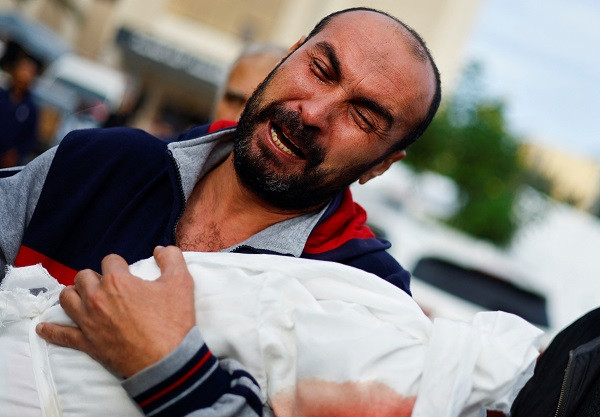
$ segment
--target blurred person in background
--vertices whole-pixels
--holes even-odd
[[[217,99],[214,107],[213,116],[213,120],[225,120],[238,121],[247,102],[256,88],[282,59],[287,53],[287,49],[276,45],[255,43],[248,46],[244,49],[233,63],[230,68],[225,82],[217,94]]]
[[[37,141],[38,121],[38,109],[32,97],[30,90],[38,75],[39,65],[35,60],[21,50],[17,57],[11,62],[7,64],[7,71],[10,77],[9,83],[6,89],[0,87],[0,168],[15,166],[28,162]]]
[[[156,246],[175,245],[186,251],[278,254],[340,263],[372,273],[409,293],[410,274],[386,251],[391,244],[375,237],[365,224],[366,212],[353,201],[348,185],[358,180],[362,184],[385,172],[426,129],[439,106],[441,94],[440,77],[434,62],[421,37],[396,18],[372,9],[358,8],[335,13],[322,20],[307,37],[301,38],[251,96],[236,128],[233,122],[197,127],[182,135],[182,140],[166,144],[143,131],[123,128],[76,131],[14,175],[0,181],[0,265],[28,266],[40,262],[55,276],[75,285],[62,292],[61,303],[81,329],[45,323],[39,333],[51,342],[83,350],[126,379],[124,387],[147,415],[181,415],[212,406],[215,415],[254,415],[263,413],[260,389],[244,369],[222,367],[205,344],[193,316],[193,294],[175,283],[158,292],[145,290],[156,283],[133,280],[121,267],[109,274],[119,282],[119,292],[105,293],[107,281],[98,275],[110,262],[122,266],[150,256]],[[81,307],[93,298],[109,302],[98,309],[71,309],[71,302]],[[164,274],[185,275],[185,269],[165,260]],[[88,298],[86,290],[102,293]]]
[[[266,77],[287,53],[287,49],[273,44],[254,43],[245,47],[229,68],[225,80],[220,86],[215,98],[211,118],[214,121],[224,120],[237,122],[241,115],[248,100],[256,88]],[[176,116],[167,107],[154,116],[150,125],[144,129],[155,136],[169,141],[176,140],[178,133],[177,126],[181,125]],[[117,126],[107,122],[103,127]],[[187,126],[187,130],[194,126]]]

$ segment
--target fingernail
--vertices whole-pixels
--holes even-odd
[[[40,334],[42,331],[44,326],[43,323],[38,323],[40,324],[37,324],[35,329],[36,331],[36,333]]]
[[[164,247],[159,245],[155,247],[155,250],[159,251],[163,249]]]

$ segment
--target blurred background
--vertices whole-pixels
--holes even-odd
[[[600,138],[595,124],[600,116],[596,100],[600,95],[600,56],[596,51],[600,42],[600,4],[594,0],[549,1],[518,0],[383,0],[377,1],[305,0],[0,0],[0,85],[7,89],[15,78],[14,63],[24,55],[33,61],[37,70],[30,90],[37,112],[35,141],[20,164],[58,143],[67,132],[75,128],[124,125],[138,127],[165,138],[194,125],[209,122],[216,95],[237,55],[251,42],[267,42],[287,47],[309,31],[320,18],[337,9],[365,5],[390,12],[418,31],[427,42],[442,74],[443,105],[426,136],[409,149],[407,158],[384,175],[363,186],[352,186],[356,198],[368,211],[370,224],[377,234],[393,242],[391,253],[413,273],[413,295],[428,315],[468,319],[475,311],[500,309],[518,314],[548,331],[549,335],[600,303]]]

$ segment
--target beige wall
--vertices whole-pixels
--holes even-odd
[[[19,10],[27,16],[43,23],[58,33],[71,44],[78,53],[89,58],[96,59],[102,56],[105,50],[112,41],[112,37],[114,33],[114,12],[120,0],[72,0],[77,12],[70,11],[57,0],[30,0],[22,1],[0,0],[0,9],[8,9]]]
[[[373,0],[369,1],[351,0],[118,0],[72,0],[80,10],[83,18],[80,22],[62,8],[59,1],[43,0],[0,0],[0,8],[14,8],[19,7],[29,15],[46,23],[73,43],[81,54],[98,57],[111,47],[114,31],[123,24],[164,36],[168,41],[177,42],[197,53],[203,53],[220,61],[229,60],[230,54],[222,51],[230,48],[237,49],[244,39],[252,38],[261,41],[270,41],[286,46],[293,44],[301,35],[306,34],[319,19],[330,12],[344,8],[364,5],[381,9],[397,16],[415,29],[424,37],[435,57],[444,79],[450,87],[458,69],[464,43],[481,0]],[[208,36],[211,44],[225,43],[222,48],[208,46],[209,42],[203,42],[202,36]],[[188,31],[187,41],[182,33]]]
[[[290,46],[302,35],[307,34],[317,21],[326,14],[346,7],[363,6],[375,7],[395,15],[419,32],[428,44],[440,69],[445,90],[451,90],[459,73],[463,48],[481,0],[374,0],[368,1],[350,0],[152,0],[121,0],[116,2],[118,10],[114,15],[119,24],[124,24],[155,33],[174,43],[195,53],[221,63],[232,61],[243,45],[243,40],[269,41],[285,46]]]
[[[583,210],[593,209],[599,197],[600,185],[600,165],[595,161],[561,150],[543,145],[529,143],[522,148],[527,165],[538,172],[551,182],[551,195],[559,201],[571,202],[577,207]]]
[[[188,17],[202,24],[208,25],[237,37],[262,41],[270,40],[272,23],[276,19],[285,0],[247,0],[243,1],[235,0],[170,0],[169,5],[169,10],[177,14]]]
[[[166,44],[225,69],[235,58],[248,40],[268,41],[289,47],[310,30],[319,19],[332,11],[355,6],[370,6],[386,11],[398,17],[421,34],[430,48],[442,75],[443,90],[447,94],[452,87],[459,70],[463,45],[468,34],[480,0],[300,0],[72,0],[80,11],[82,18],[78,20],[73,13],[67,13],[57,0],[28,0],[24,2],[13,0],[0,0],[0,5],[5,4],[11,7],[21,5],[25,13],[49,25],[74,45],[78,53],[114,66],[120,65],[122,52],[114,43],[115,32],[122,26],[148,35]],[[208,105],[181,85],[157,86],[151,88],[165,93],[152,93],[152,103],[159,103],[172,97],[180,97],[176,101],[185,102],[187,107],[203,109]],[[146,84],[159,80],[161,76],[148,77]],[[146,113],[150,115],[154,111],[151,107]]]

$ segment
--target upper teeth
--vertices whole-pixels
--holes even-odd
[[[285,152],[290,155],[293,155],[293,152],[280,141],[277,134],[272,126],[270,130],[273,141],[279,148]]]

